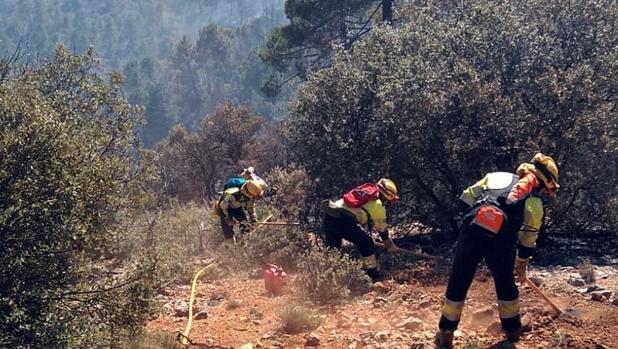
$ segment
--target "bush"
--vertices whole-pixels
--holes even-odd
[[[353,297],[363,294],[369,290],[370,280],[369,278],[361,267],[361,263],[338,251],[329,249],[320,251],[316,250],[310,251],[300,262],[299,272],[294,282],[299,285],[299,292],[305,297],[310,300],[320,304],[334,304],[343,302]]]
[[[322,318],[311,308],[304,305],[296,304],[292,303],[284,306],[278,313],[281,322],[282,328],[285,333],[294,334],[296,333],[310,331],[318,327],[322,323]]]
[[[584,281],[588,284],[594,283],[596,280],[594,267],[590,260],[588,259],[584,259],[578,268],[579,273],[582,277]]]
[[[611,25],[618,20],[618,4],[605,0],[580,1],[570,6],[544,0],[526,1],[479,0],[464,2],[428,1],[426,6],[416,8],[407,25],[376,29],[351,50],[339,52],[329,68],[315,71],[299,90],[290,124],[290,141],[295,160],[303,164],[312,178],[321,183],[317,194],[327,197],[362,182],[390,175],[402,190],[400,207],[427,225],[458,231],[457,222],[452,218],[457,211],[456,199],[464,188],[480,179],[487,172],[499,170],[513,172],[520,162],[529,160],[537,150],[555,157],[561,167],[562,198],[547,210],[547,225],[574,233],[595,226],[618,227],[617,215],[606,214],[615,208],[618,195],[617,148],[618,120],[614,106],[618,101],[618,51],[613,38],[618,37],[618,27]]]
[[[120,349],[179,349],[183,348],[172,333],[164,332],[153,332],[151,333],[146,333],[140,336],[120,345]]]
[[[299,261],[302,257],[312,246],[307,233],[298,228],[294,227],[258,226],[255,230],[239,237],[237,248],[225,259],[232,259],[235,266],[244,270],[251,269],[257,265],[261,267],[268,263],[273,263],[283,267],[287,271],[291,271],[296,270],[299,266]]]

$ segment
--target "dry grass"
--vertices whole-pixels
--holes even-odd
[[[302,332],[310,331],[318,327],[322,323],[322,318],[312,309],[306,306],[292,303],[283,307],[279,313],[279,316],[283,331],[290,334]]]

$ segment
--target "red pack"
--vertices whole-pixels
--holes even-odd
[[[375,184],[371,183],[365,183],[354,188],[343,195],[343,201],[347,206],[357,208],[361,207],[368,202],[379,198],[379,189]]]

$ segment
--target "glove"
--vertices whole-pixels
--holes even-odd
[[[397,250],[397,247],[391,239],[387,239],[383,241],[384,245],[384,246],[387,252],[393,252]]]
[[[514,272],[516,281],[520,283],[524,283],[527,277],[527,267],[529,263],[529,259],[528,258],[524,259],[517,257],[516,258]]]
[[[251,223],[254,223],[258,221],[257,216],[256,214],[251,214],[250,217],[250,219],[249,219]]]

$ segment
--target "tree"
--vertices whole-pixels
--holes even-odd
[[[322,67],[331,59],[333,51],[332,46],[333,42],[345,48],[351,48],[354,43],[370,31],[377,20],[376,16],[381,9],[382,15],[382,21],[389,24],[393,23],[393,0],[353,0],[339,1],[317,0],[286,0],[285,5],[285,13],[290,23],[274,29],[267,42],[260,51],[260,58],[266,63],[275,67],[282,72],[286,72],[293,67],[294,73],[303,76],[311,66]]]
[[[135,157],[138,151],[135,130],[141,119],[140,109],[127,104],[120,94],[121,78],[116,73],[105,79],[92,72],[96,64],[93,52],[89,50],[83,55],[72,55],[62,47],[57,47],[53,59],[27,69],[13,70],[6,79],[0,82],[0,155],[3,159],[0,166],[0,262],[3,266],[0,275],[3,281],[0,285],[0,346],[15,348],[48,348],[111,347],[130,332],[137,330],[150,313],[148,303],[152,293],[147,269],[138,266],[128,267],[122,275],[111,276],[100,264],[120,236],[115,213],[130,205],[132,198],[126,194],[135,185],[144,169]]]
[[[617,228],[616,217],[606,214],[616,208],[618,168],[616,93],[618,18],[618,6],[612,1],[593,0],[563,5],[544,0],[526,2],[478,0],[462,3],[458,1],[435,1],[418,10],[402,28],[381,28],[356,44],[353,51],[340,51],[330,68],[315,72],[301,89],[293,107],[294,115],[290,128],[291,144],[296,160],[304,164],[312,177],[320,180],[322,197],[343,191],[358,182],[374,180],[382,176],[391,176],[402,189],[402,207],[412,214],[407,217],[418,219],[431,226],[457,230],[457,222],[453,219],[457,198],[463,188],[493,170],[513,171],[519,162],[529,160],[536,150],[555,156],[561,166],[563,190],[554,206],[550,205],[546,227],[571,232],[594,227]]]

